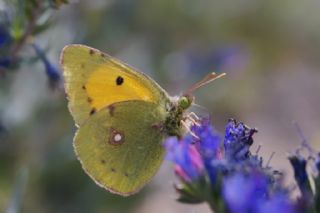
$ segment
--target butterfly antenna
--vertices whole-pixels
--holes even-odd
[[[217,74],[214,72],[211,73],[206,76],[200,81],[196,83],[187,90],[186,94],[190,94],[196,90],[197,89],[203,86],[208,84],[213,81],[226,75],[226,73]]]

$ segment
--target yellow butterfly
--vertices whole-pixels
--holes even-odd
[[[65,83],[65,89],[69,102],[68,106],[76,124],[79,128],[74,139],[74,149],[83,168],[86,172],[97,184],[114,193],[126,196],[137,192],[154,176],[163,160],[164,150],[162,143],[163,139],[168,136],[181,136],[185,130],[183,123],[187,116],[185,112],[191,105],[194,99],[191,94],[193,90],[224,75],[212,73],[195,85],[181,97],[175,98],[171,97],[154,81],[144,74],[137,71],[120,61],[96,49],[82,45],[68,45],[62,50],[61,61]]]

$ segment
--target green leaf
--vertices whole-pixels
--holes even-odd
[[[23,24],[21,20],[22,19],[17,18],[16,17],[13,21],[11,26],[9,30],[11,36],[14,40],[18,40],[23,36],[24,32]]]
[[[177,200],[178,201],[182,203],[195,204],[201,203],[205,201],[204,200],[196,195],[196,192],[195,194],[193,189],[192,191],[191,185],[187,184],[184,184],[180,185],[175,185],[175,188],[176,190],[179,194],[179,196]]]

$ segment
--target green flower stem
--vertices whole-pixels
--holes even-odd
[[[13,59],[14,59],[20,50],[28,40],[28,39],[32,34],[36,26],[36,22],[43,8],[43,1],[41,0],[36,0],[35,6],[32,11],[31,16],[28,21],[27,26],[24,33],[21,37],[17,42],[15,42],[10,51],[10,54]]]

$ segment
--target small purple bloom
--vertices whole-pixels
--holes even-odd
[[[213,127],[210,123],[209,119],[204,118],[200,121],[200,125],[193,125],[191,129],[197,137],[199,137],[197,145],[200,152],[202,156],[206,159],[210,158],[211,159],[215,159],[219,157],[220,151],[220,140],[221,140],[220,136],[216,132]]]
[[[309,199],[311,193],[311,187],[306,169],[307,161],[301,156],[295,155],[293,155],[289,157],[289,160],[293,168],[294,172],[295,179],[303,196],[307,199]]]
[[[9,57],[0,57],[0,69],[3,68],[7,68],[11,65],[12,61]]]
[[[7,30],[5,29],[6,28],[0,25],[0,47],[4,46],[6,43],[10,41],[11,37]]]
[[[257,130],[256,129],[252,129],[246,126],[242,123],[237,123],[235,119],[230,119],[226,127],[224,142],[225,152],[226,158],[229,160],[239,161],[247,159],[249,154],[249,149],[250,147],[253,143],[253,137],[252,139],[253,134],[257,132]]]
[[[201,155],[208,175],[212,184],[216,183],[216,177],[218,172],[221,168],[221,163],[220,165],[219,160],[221,160],[222,156],[222,152],[220,148],[220,143],[221,139],[217,132],[214,129],[212,125],[210,125],[210,120],[206,118],[205,118],[200,121],[200,125],[195,125],[191,128],[195,135],[199,138],[196,143],[195,143]]]
[[[179,141],[176,137],[171,137],[167,139],[164,145],[167,151],[166,160],[172,161],[175,165],[175,170],[177,175],[185,181],[190,182],[195,179],[199,178],[203,173],[204,168],[200,153],[198,151],[195,146],[191,144],[192,138],[188,136]]]
[[[51,63],[50,62],[46,56],[44,52],[38,45],[34,44],[32,45],[35,50],[36,53],[40,59],[43,63],[45,67],[46,73],[49,79],[50,85],[53,87],[55,87],[58,82],[59,82],[61,78],[59,70]]]
[[[317,173],[319,173],[314,177],[315,189],[315,199],[314,197],[315,208],[317,212],[320,212],[320,154],[319,152],[316,158],[315,164],[317,169]]]
[[[315,164],[316,166],[317,172],[318,170],[318,174],[320,177],[320,153],[318,153]]]

